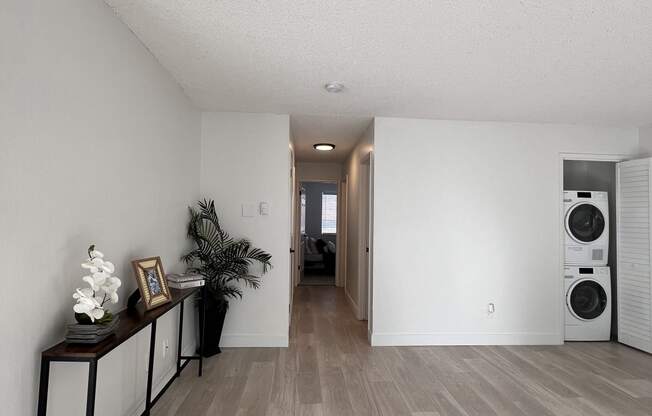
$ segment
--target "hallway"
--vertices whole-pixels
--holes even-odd
[[[410,415],[414,416],[455,415],[649,415],[652,411],[652,359],[645,353],[614,343],[569,343],[563,346],[370,347],[366,339],[366,323],[355,319],[340,287],[298,287],[296,291],[289,348],[227,348],[221,355],[207,360],[204,378],[197,378],[195,371],[185,371],[156,405],[152,415],[224,416],[237,415],[334,415]]]
[[[370,350],[366,337],[366,321],[359,321],[354,317],[341,288],[325,286],[300,286],[295,289],[295,294],[289,348],[225,348],[220,355],[205,360],[205,372],[203,378],[197,378],[195,370],[187,369],[155,406],[152,415],[157,416],[186,415],[190,416],[221,415],[323,415],[371,414],[369,404],[358,401],[352,407],[350,397],[366,397],[364,382],[360,372],[360,352]]]

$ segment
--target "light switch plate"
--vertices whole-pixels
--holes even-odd
[[[269,215],[269,204],[266,202],[260,202],[259,207],[259,209],[260,215],[267,216]]]

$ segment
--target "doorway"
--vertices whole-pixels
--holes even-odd
[[[337,270],[338,235],[338,183],[334,181],[302,181],[300,185],[300,240],[301,272],[299,284],[306,286],[335,286]]]
[[[562,199],[561,203],[562,251],[562,265],[567,263],[571,266],[564,266],[562,289],[564,340],[617,340],[617,283],[618,279],[617,260],[617,238],[616,192],[617,188],[616,163],[627,158],[623,156],[591,155],[562,155],[561,171]],[[584,306],[598,309],[604,307],[604,313],[598,315],[600,319],[576,321],[578,307],[572,305],[574,292],[581,292]],[[596,286],[590,290],[574,285],[587,276],[592,271],[601,287]],[[576,276],[577,270],[587,275]],[[601,272],[606,278],[598,277]]]

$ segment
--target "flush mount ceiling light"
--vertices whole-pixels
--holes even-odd
[[[335,145],[334,144],[326,143],[318,143],[313,145],[314,149],[320,151],[332,151],[335,147]]]
[[[335,81],[331,82],[329,82],[324,85],[325,90],[330,93],[338,93],[343,91],[345,87],[342,83]]]

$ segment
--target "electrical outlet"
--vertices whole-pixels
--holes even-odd
[[[163,357],[164,359],[167,355],[169,350],[169,342],[166,338],[165,340],[163,340]]]
[[[487,304],[487,313],[489,318],[492,318],[495,312],[495,304],[491,302]]]

